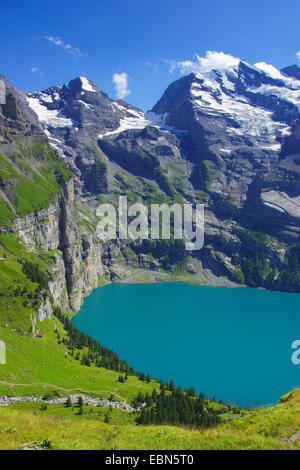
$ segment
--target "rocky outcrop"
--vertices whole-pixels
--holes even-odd
[[[41,124],[36,114],[27,104],[27,99],[25,93],[17,89],[0,74],[0,80],[4,85],[3,87],[5,91],[5,99],[3,104],[1,104],[0,121],[0,143],[10,143],[14,137],[20,135],[32,135],[43,140],[47,140]]]
[[[51,304],[49,298],[46,298],[45,302],[43,302],[37,311],[38,318],[41,322],[42,321],[46,319],[50,319],[52,314],[52,309]]]
[[[30,214],[23,218],[16,218],[14,224],[16,232],[24,242],[28,250],[35,252],[37,246],[43,251],[52,251],[54,260],[51,264],[52,275],[49,284],[49,297],[54,304],[65,310],[78,310],[81,304],[83,296],[87,295],[91,290],[97,286],[98,279],[103,273],[101,257],[101,245],[93,240],[92,236],[88,239],[82,238],[76,224],[76,213],[74,197],[74,183],[72,179],[67,182],[62,182],[62,193],[57,197],[57,201],[49,207],[34,214]],[[40,319],[49,317],[51,311],[48,300],[39,308],[38,315]]]
[[[31,213],[22,218],[18,217],[13,221],[16,232],[25,243],[29,251],[33,251],[37,245],[43,251],[49,251],[57,249],[59,244],[59,224],[60,212],[59,197],[57,196],[56,201],[49,205],[48,209],[43,209],[35,213]]]

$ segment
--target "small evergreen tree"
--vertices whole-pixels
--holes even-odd
[[[69,395],[66,402],[66,407],[71,407],[72,405],[71,399]]]
[[[197,395],[194,387],[191,387],[189,391],[188,392],[189,396],[192,397],[196,397]]]
[[[169,391],[173,392],[171,393],[175,392],[175,386],[173,380],[171,380],[169,384]]]
[[[83,407],[83,400],[82,396],[79,396],[78,401],[78,407]]]

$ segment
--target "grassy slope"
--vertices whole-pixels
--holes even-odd
[[[23,395],[28,394],[42,395],[50,389],[60,390],[65,395],[68,391],[79,390],[103,396],[109,396],[114,392],[129,401],[136,397],[139,390],[151,393],[153,388],[158,386],[155,380],[149,384],[141,382],[134,376],[130,376],[124,384],[117,381],[119,373],[92,365],[91,367],[81,365],[79,361],[69,355],[66,346],[58,341],[55,329],[57,329],[61,339],[67,335],[57,317],[37,323],[37,327],[45,334],[45,338],[37,338],[32,335],[30,316],[32,312],[30,295],[37,288],[37,284],[29,280],[22,272],[22,266],[19,262],[18,257],[20,246],[11,234],[0,237],[0,256],[6,255],[6,260],[0,262],[0,293],[12,293],[10,297],[6,295],[0,295],[0,337],[6,343],[7,365],[0,365],[0,393]],[[43,266],[48,266],[42,258],[38,258],[38,262]],[[14,294],[17,285],[21,286],[18,295]],[[29,254],[31,258],[35,255]]]
[[[23,216],[36,210],[48,207],[50,202],[54,199],[55,195],[60,192],[60,187],[55,177],[59,175],[67,180],[71,175],[69,171],[53,149],[43,142],[19,137],[7,152],[6,155],[0,154],[0,180],[5,184],[10,184],[14,197],[10,199],[18,216]],[[1,203],[0,224],[8,223],[13,216],[12,209],[5,199]]]
[[[66,335],[58,319],[46,320],[37,326],[45,335],[44,340],[32,336],[30,316],[40,302],[36,295],[41,292],[39,285],[31,280],[25,275],[22,262],[27,261],[37,266],[42,273],[52,272],[54,253],[43,253],[38,249],[33,253],[28,253],[23,243],[13,234],[7,231],[0,234],[0,258],[6,257],[0,264],[0,338],[5,341],[7,350],[7,365],[0,365],[0,393],[23,395],[28,394],[40,396],[50,390],[57,389],[64,395],[70,391],[85,391],[91,394],[108,397],[113,393],[128,401],[136,397],[139,391],[152,393],[153,387],[158,387],[156,380],[149,384],[140,381],[131,375],[124,384],[117,381],[119,373],[102,368],[83,366],[67,353],[67,348],[62,344],[58,344],[55,328],[57,328],[61,338]],[[67,180],[70,174],[65,165],[51,148],[42,142],[20,137],[6,151],[6,155],[0,154],[0,179],[7,184],[11,181],[14,198],[11,202],[16,214],[21,216],[47,206],[61,189],[56,180],[57,174]],[[15,217],[7,201],[0,201],[0,225],[9,224],[9,219]]]
[[[78,391],[83,393],[94,394],[100,397],[108,397],[112,394],[116,394],[129,402],[137,396],[139,390],[151,393],[153,388],[159,385],[154,381],[149,384],[140,381],[134,376],[128,376],[128,380],[124,383],[117,382],[118,372],[92,366],[84,366],[67,353],[67,348],[62,344],[58,344],[56,335],[54,331],[54,320],[45,320],[40,326],[42,331],[45,335],[44,339],[33,337],[29,329],[29,325],[17,334],[9,327],[5,328],[1,315],[0,337],[5,341],[7,350],[7,365],[0,365],[0,394],[31,395],[41,396],[47,391],[56,389],[64,396],[69,393]],[[55,324],[62,338],[64,334],[61,324],[55,319]]]
[[[48,405],[47,411],[41,411],[41,405],[33,404],[17,404],[10,407],[0,408],[0,449],[19,449],[26,443],[47,440],[51,441],[51,447],[55,449],[119,449],[123,450],[144,449],[152,450],[169,449],[191,450],[198,449],[220,450],[251,449],[270,449],[274,450],[295,449],[300,449],[300,437],[291,442],[286,439],[299,431],[300,413],[300,389],[292,393],[281,403],[275,407],[253,412],[244,417],[224,423],[214,429],[204,430],[193,430],[168,426],[133,426],[133,417],[128,414],[124,419],[116,409],[111,412],[111,425],[103,422],[104,412],[97,408],[90,412],[90,407],[85,407],[84,416],[79,416],[76,407],[66,409],[63,405]]]

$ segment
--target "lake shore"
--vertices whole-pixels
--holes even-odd
[[[119,278],[114,279],[111,283],[130,284],[152,284],[166,282],[182,282],[199,286],[216,287],[241,288],[248,287],[230,280],[225,276],[216,276],[209,270],[204,270],[200,273],[199,271],[194,273],[186,271],[178,271],[172,272],[148,270],[141,268],[137,268],[129,273],[127,273]],[[107,282],[109,285],[111,282]]]

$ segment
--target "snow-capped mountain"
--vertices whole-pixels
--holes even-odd
[[[109,191],[110,176],[115,174],[117,166],[137,177],[145,177],[156,181],[162,191],[172,194],[179,191],[186,198],[194,198],[197,190],[207,193],[208,205],[218,217],[221,211],[238,212],[250,218],[259,211],[262,219],[278,223],[283,214],[291,218],[292,231],[298,233],[294,218],[298,211],[298,176],[300,169],[298,154],[298,129],[300,113],[300,89],[299,70],[295,65],[281,71],[268,64],[260,63],[253,66],[237,59],[218,69],[189,74],[171,84],[152,110],[146,113],[122,101],[111,100],[95,83],[84,77],[79,77],[62,86],[52,87],[45,91],[27,94],[29,106],[36,112],[52,146],[59,151],[75,174],[78,189],[94,193]],[[95,146],[106,164],[106,174],[99,170],[95,162]],[[178,190],[180,177],[184,189]]]
[[[85,77],[79,77],[62,86],[55,86],[41,92],[28,93],[27,98],[29,106],[37,115],[43,127],[51,145],[65,159],[76,176],[76,181],[79,186],[83,183],[83,189],[89,190],[94,193],[105,189],[105,184],[97,180],[97,172],[92,171],[95,158],[94,143],[97,147],[97,140],[100,136],[116,132],[120,128],[124,127],[124,122],[135,123],[144,119],[144,112],[122,101],[110,100],[106,94],[101,91],[95,83]]]
[[[95,242],[92,235],[95,213],[99,200],[116,202],[119,194],[126,194],[130,201],[188,202],[205,203],[205,244],[203,250],[193,254],[192,271],[197,266],[206,276],[224,276],[228,279],[240,282],[244,279],[248,284],[288,290],[300,290],[297,271],[292,277],[286,267],[291,261],[290,251],[296,246],[300,233],[300,69],[293,65],[280,71],[264,63],[253,65],[234,59],[216,69],[198,70],[183,77],[170,85],[152,110],[146,113],[124,101],[111,99],[92,81],[85,77],[78,77],[64,85],[25,95],[7,82],[7,104],[0,115],[0,140],[10,149],[11,132],[31,135],[35,138],[47,140],[65,161],[72,172],[75,188],[74,197],[82,218],[80,228],[89,226],[82,245],[92,247]],[[149,244],[136,242],[130,245],[132,251],[124,251],[125,260],[149,266],[148,250],[156,261],[151,261],[153,268],[171,266],[188,254],[180,251],[179,247],[148,240]],[[104,262],[113,264],[111,273],[119,271],[112,254]]]
[[[166,124],[184,129],[189,132],[194,145],[191,157],[196,163],[204,159],[204,155],[209,149],[209,156],[205,157],[212,161],[221,171],[211,186],[214,191],[223,192],[228,184],[228,173],[225,168],[236,174],[236,184],[232,181],[231,191],[239,192],[238,187],[241,175],[247,177],[251,171],[256,174],[260,170],[267,173],[284,156],[287,143],[299,121],[300,101],[300,81],[276,69],[272,66],[263,63],[252,66],[241,61],[237,65],[204,73],[191,74],[170,85],[162,97],[153,109],[154,113],[167,115]],[[284,162],[291,163],[294,170],[295,162]]]
[[[173,83],[150,112],[146,113],[121,101],[110,100],[98,87],[95,83],[84,77],[79,77],[66,85],[50,88],[42,92],[28,94],[29,105],[37,114],[53,147],[60,151],[74,168],[80,172],[84,165],[84,160],[89,160],[87,149],[88,139],[99,140],[100,147],[107,151],[109,159],[109,148],[115,147],[113,154],[114,162],[119,151],[114,142],[123,140],[117,137],[125,131],[145,129],[150,126],[155,128],[166,136],[168,132],[180,138],[179,153],[194,164],[194,173],[199,173],[199,164],[205,160],[211,161],[215,171],[214,181],[211,182],[211,190],[216,193],[235,192],[244,200],[246,199],[247,178],[258,171],[267,172],[282,158],[287,139],[291,136],[299,118],[300,104],[300,82],[297,78],[297,69],[280,71],[270,65],[262,63],[253,66],[241,61],[217,70],[191,74]],[[197,181],[197,175],[191,175],[197,186],[201,187],[201,181]],[[186,144],[188,136],[177,131],[186,131],[190,140],[190,145]],[[241,172],[245,172],[242,187],[240,178]],[[127,146],[133,143],[130,135],[127,139]],[[182,155],[182,137],[186,138]],[[235,175],[235,180],[229,175]],[[291,162],[285,161],[288,166]]]

